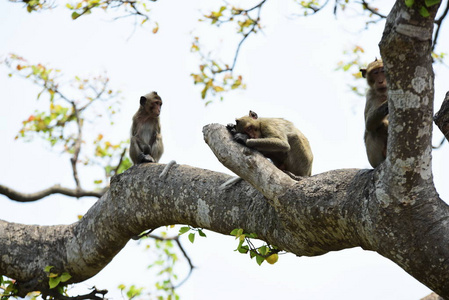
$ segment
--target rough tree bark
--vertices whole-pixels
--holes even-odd
[[[71,225],[51,226],[23,225],[0,221],[0,274],[16,279],[21,297],[31,290],[46,290],[48,280],[43,270],[48,265],[55,266],[54,272],[69,271],[73,283],[80,282],[98,273],[124,246],[131,237],[147,229],[172,224],[187,224],[226,234],[238,227],[257,234],[261,239],[299,256],[314,256],[328,252],[357,246],[374,251],[388,258],[444,298],[449,298],[449,207],[439,197],[434,187],[431,166],[431,140],[433,101],[433,74],[430,56],[430,44],[433,18],[438,5],[429,8],[431,16],[427,18],[421,17],[417,11],[424,1],[416,1],[410,10],[399,0],[390,13],[380,47],[388,75],[390,119],[388,157],[380,167],[374,170],[336,170],[295,181],[280,171],[260,154],[232,141],[231,136],[224,126],[216,124],[206,126],[203,131],[206,142],[221,162],[245,180],[225,189],[219,189],[220,185],[229,179],[228,175],[186,166],[175,165],[164,180],[158,177],[164,166],[157,164],[146,164],[133,167],[124,173],[113,178],[109,191],[95,204],[81,220]]]

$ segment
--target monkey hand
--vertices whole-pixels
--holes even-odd
[[[248,140],[249,136],[247,134],[241,133],[236,133],[234,136],[234,140],[239,143],[245,145],[246,145],[246,141]]]
[[[230,132],[233,136],[234,135],[237,133],[235,127],[236,125],[232,123],[228,123],[226,126],[226,127]]]
[[[142,151],[138,156],[138,162],[141,163],[146,163],[150,162],[151,163],[155,162],[155,161],[152,156],[148,154],[144,154]]]
[[[380,105],[378,109],[380,110],[378,111],[381,111],[385,116],[389,114],[389,112],[388,101],[383,102],[381,105]]]

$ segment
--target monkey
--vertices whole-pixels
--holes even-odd
[[[130,146],[129,153],[132,161],[134,165],[147,162],[158,162],[162,155],[164,150],[162,139],[159,116],[161,112],[162,100],[160,96],[154,91],[140,97],[140,105],[138,110],[133,117],[132,121]]]
[[[386,159],[387,151],[388,127],[389,123],[388,118],[389,111],[387,97],[387,85],[384,67],[382,60],[375,58],[377,59],[369,64],[366,69],[361,69],[362,75],[366,79],[369,86],[366,96],[366,102],[364,114],[365,116],[365,126],[364,139],[368,161],[374,169]]]
[[[312,168],[313,156],[308,139],[303,135],[301,131],[294,126],[292,122],[279,118],[259,118],[255,112],[250,111],[249,115],[236,119],[236,123],[233,129],[231,128],[233,124],[228,125],[228,129],[234,132],[234,140],[243,144],[249,147],[257,150],[272,161],[274,165],[295,179],[299,176],[311,176]]]

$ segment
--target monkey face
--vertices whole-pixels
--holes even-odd
[[[260,138],[261,137],[260,126],[258,120],[251,118],[253,117],[246,116],[235,120],[237,121],[236,122],[236,131],[240,133],[244,133],[246,134],[252,139]]]
[[[159,98],[158,100],[154,100],[151,104],[150,110],[150,114],[155,117],[159,117],[161,110],[162,102]]]
[[[140,102],[141,106],[143,106],[148,115],[154,118],[159,116],[161,112],[162,100],[159,95],[155,92],[151,92],[151,93],[141,97]]]
[[[379,68],[374,69],[367,75],[368,77],[368,82],[370,86],[380,93],[385,93],[387,90],[387,86],[385,72],[383,66]]]

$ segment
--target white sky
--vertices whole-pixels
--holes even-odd
[[[98,12],[75,21],[70,20],[70,12],[63,8],[50,12],[29,14],[19,4],[0,1],[0,55],[15,53],[24,57],[31,63],[43,63],[62,70],[69,77],[107,72],[113,88],[122,90],[122,110],[114,127],[99,127],[107,139],[120,140],[127,139],[133,113],[137,110],[139,96],[155,89],[163,97],[164,105],[161,118],[165,149],[161,162],[166,163],[174,158],[178,163],[229,173],[216,159],[203,140],[201,128],[208,123],[226,124],[252,110],[264,117],[282,117],[294,122],[309,139],[314,155],[313,174],[341,168],[368,168],[363,141],[363,117],[364,99],[348,92],[349,75],[334,71],[343,53],[356,43],[366,50],[362,60],[369,62],[379,54],[377,45],[381,37],[383,23],[364,31],[359,18],[341,14],[337,20],[331,13],[331,7],[317,16],[291,19],[292,1],[268,1],[263,14],[264,32],[247,40],[243,47],[236,72],[243,75],[248,86],[246,90],[228,93],[224,100],[205,107],[200,94],[189,74],[197,71],[197,56],[189,52],[193,34],[201,34],[201,42],[230,62],[237,40],[234,36],[197,24],[201,9],[212,5],[204,0],[157,2],[150,16],[160,24],[159,34],[153,35],[150,27],[133,27],[133,19],[122,19],[111,23],[112,16]],[[283,255],[277,264],[259,266],[248,257],[234,252],[237,242],[231,237],[207,232],[209,238],[197,238],[193,246],[185,237],[183,244],[197,267],[188,281],[177,291],[183,300],[230,299],[418,299],[428,294],[429,290],[394,264],[375,253],[355,248],[312,258]],[[13,140],[23,121],[40,105],[47,105],[44,101],[34,101],[39,89],[31,83],[17,77],[8,78],[6,68],[0,66],[0,138],[4,145],[0,150],[0,183],[25,192],[34,192],[57,183],[67,186],[74,186],[68,157],[49,150],[48,146],[39,142],[27,143]],[[77,214],[85,214],[95,199],[76,200],[60,196],[49,197],[36,203],[18,204],[0,195],[0,219],[29,224],[67,224],[77,221]],[[85,289],[94,285],[109,290],[108,298],[122,299],[116,287],[121,284],[153,287],[154,276],[145,269],[151,262],[151,254],[133,241],[98,275],[78,286]],[[443,181],[447,176],[449,150],[447,142],[441,149],[433,152],[434,181],[442,199],[449,199],[449,190]],[[435,107],[439,108],[447,89],[448,67],[436,66],[436,94]],[[449,43],[441,38],[449,35],[447,29],[440,34],[439,51],[448,52]],[[82,170],[81,175],[90,179],[83,186],[89,189],[93,170]],[[442,139],[437,128],[434,132],[434,145]],[[213,1],[213,7],[218,7],[223,2]],[[84,293],[84,289],[76,289],[76,293]]]

